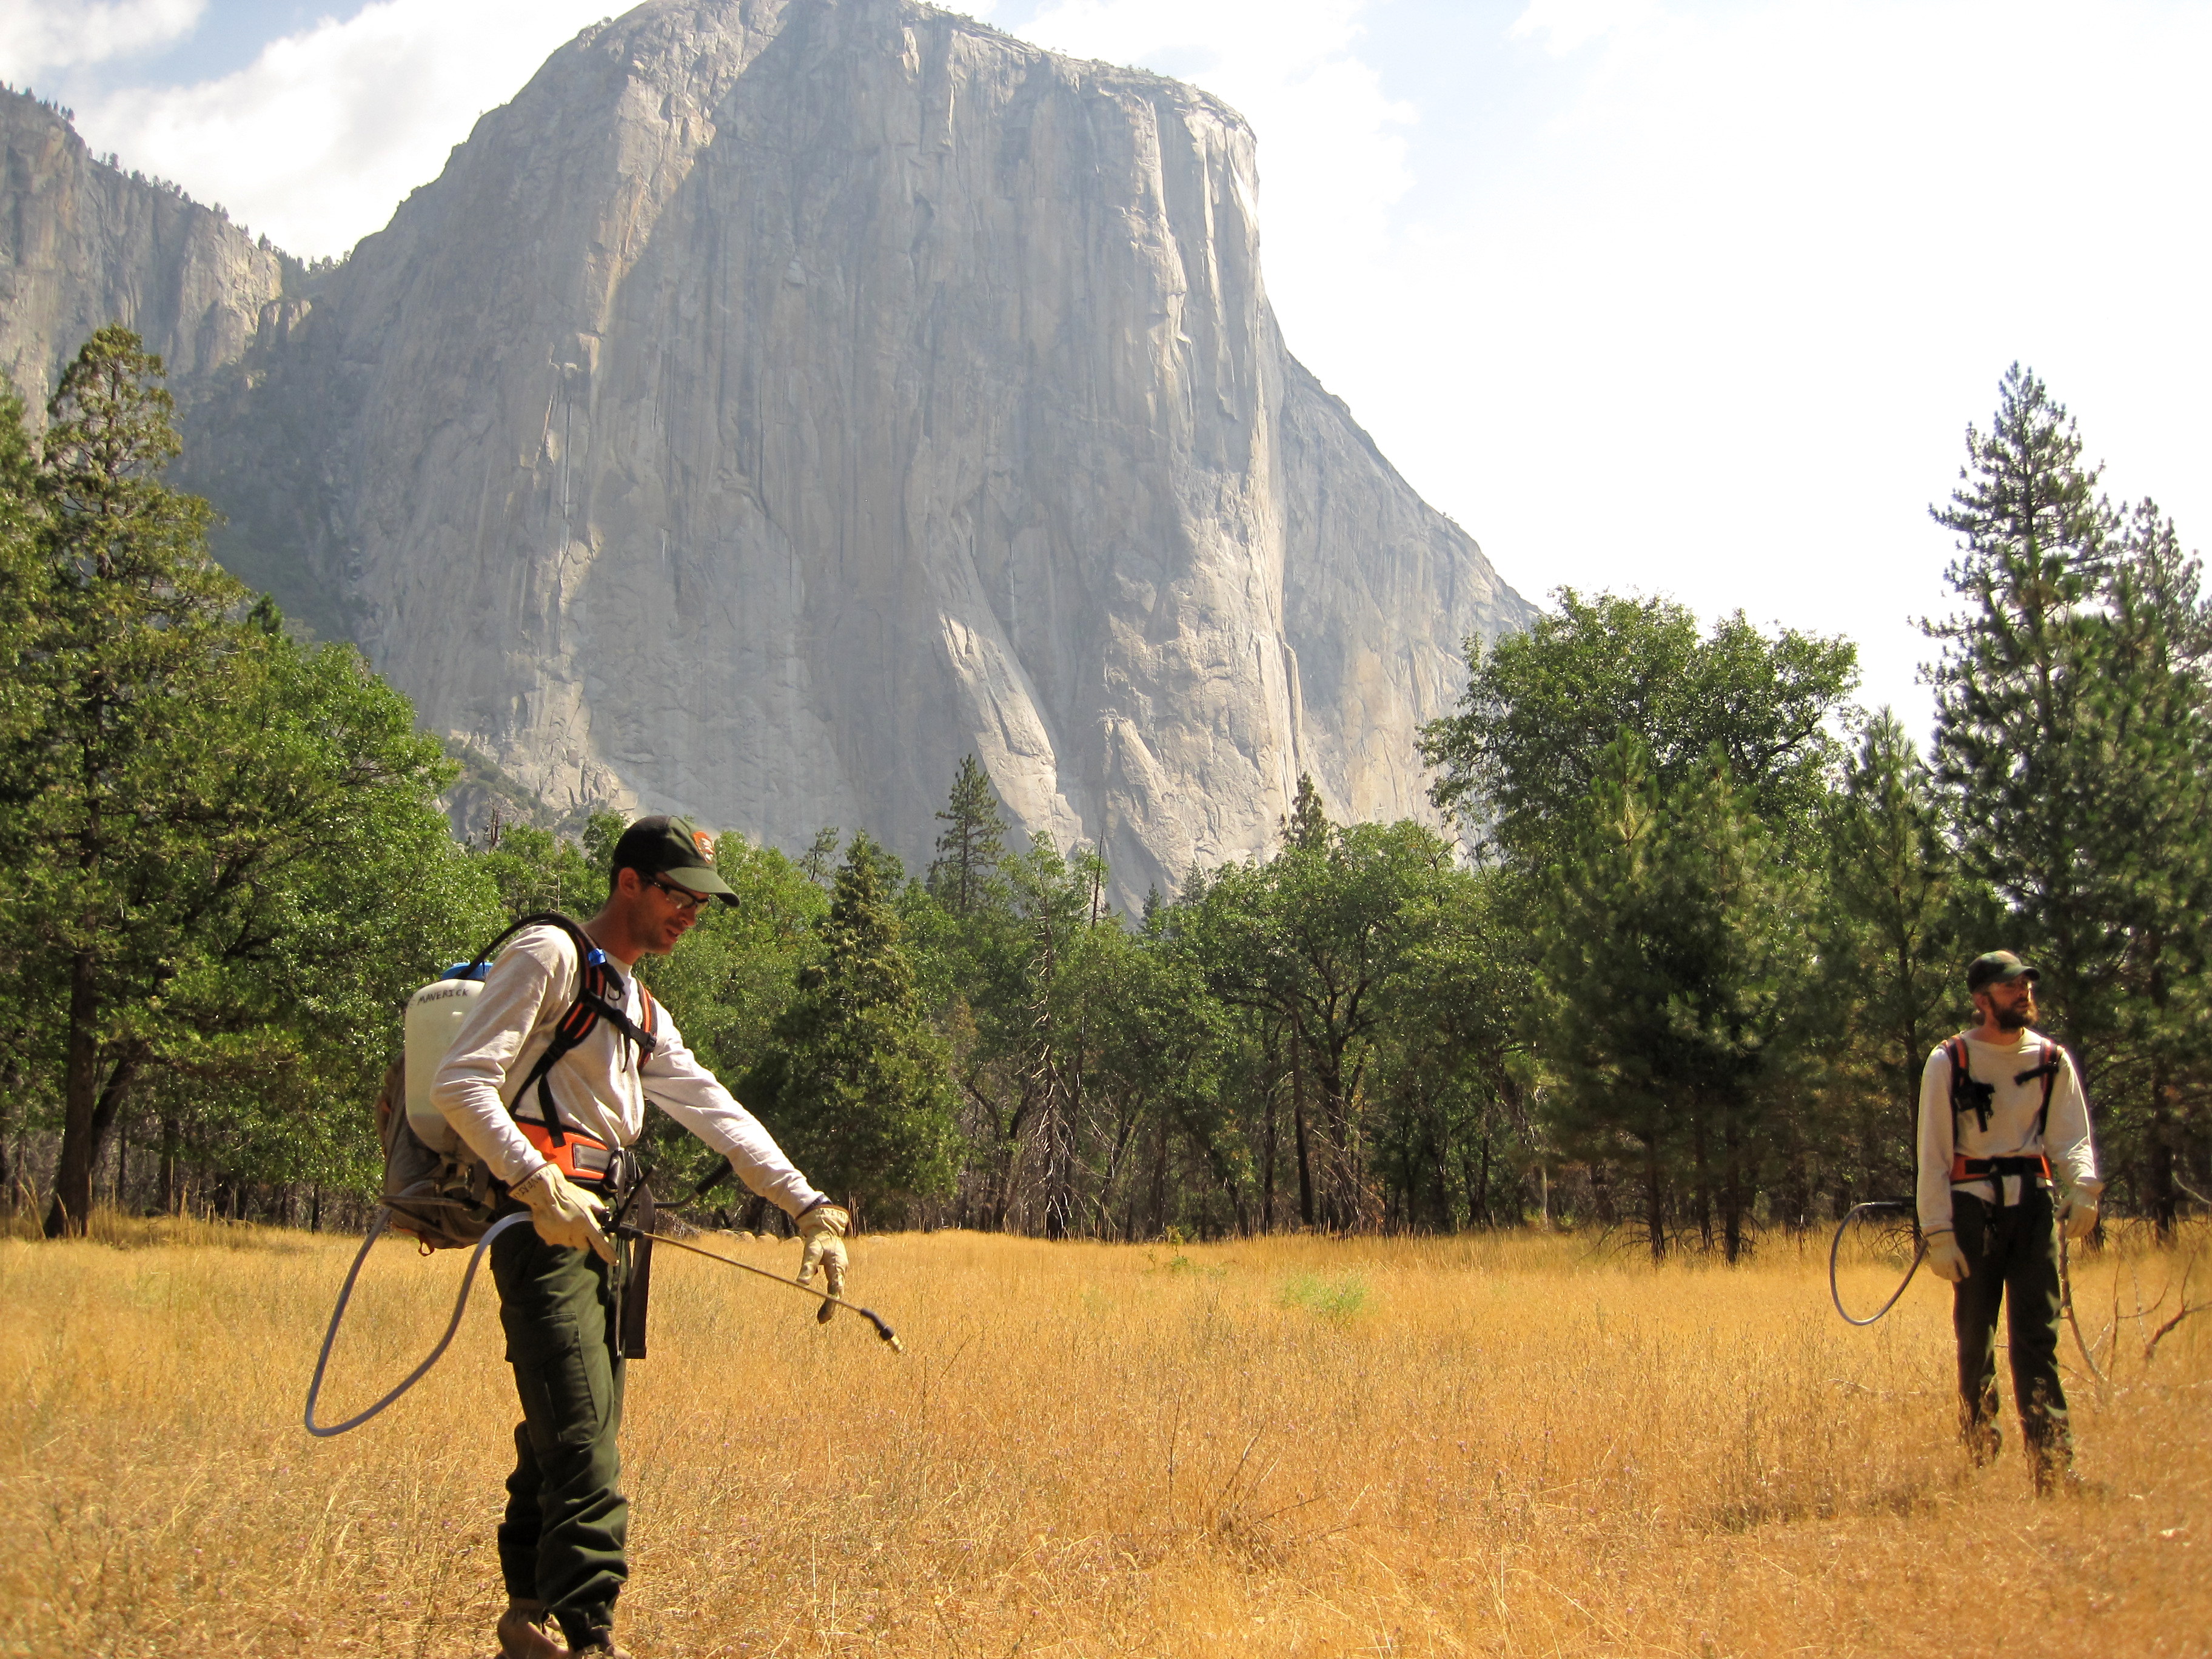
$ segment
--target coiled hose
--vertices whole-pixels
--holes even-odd
[[[318,1425],[313,1414],[331,1352],[359,1273],[370,1251],[390,1220],[390,1210],[380,1208],[343,1282],[320,1350],[306,1400],[303,1425],[315,1437],[331,1438],[362,1425],[395,1402],[421,1380],[445,1352],[457,1332],[478,1268],[493,1240],[509,1228],[532,1220],[528,1212],[520,1212],[495,1222],[477,1243],[464,1275],[449,1324],[428,1356],[391,1391],[362,1412],[335,1425]]]
[[[1909,1198],[1864,1201],[1851,1207],[1838,1224],[1832,1243],[1829,1267],[1829,1279],[1832,1300],[1839,1316],[1854,1327],[1869,1327],[1884,1316],[1899,1301],[1926,1255],[1926,1242],[1915,1225],[1916,1250],[1911,1262],[1896,1290],[1875,1313],[1863,1319],[1853,1317],[1844,1307],[1838,1281],[1838,1264],[1841,1243],[1851,1223],[1863,1212],[1913,1215],[1917,1207]]]

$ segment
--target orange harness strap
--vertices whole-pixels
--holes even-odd
[[[517,1126],[534,1147],[571,1181],[593,1187],[605,1187],[609,1183],[617,1163],[617,1153],[605,1144],[570,1127],[558,1136],[543,1122],[517,1118]]]
[[[2047,1157],[2040,1155],[2008,1158],[1972,1158],[1962,1153],[1954,1153],[1949,1179],[1955,1184],[1990,1178],[1997,1176],[2039,1174],[2047,1182],[2052,1177]]]

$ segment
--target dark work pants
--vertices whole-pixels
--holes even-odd
[[[1957,1338],[1961,1425],[1971,1446],[1995,1449],[1998,1408],[1994,1344],[2001,1298],[2007,1316],[2011,1376],[2024,1437],[2032,1456],[2063,1461],[2069,1451],[2068,1410],[2056,1363],[2061,1303],[2052,1194],[2025,1179],[2019,1205],[1996,1207],[1966,1193],[1954,1192],[1955,1238],[1971,1268],[1967,1279],[1954,1286],[1954,1328]]]
[[[617,1440],[623,1397],[623,1363],[617,1352],[617,1272],[589,1250],[546,1245],[528,1224],[511,1229],[494,1242],[491,1255],[504,1329],[524,1417],[515,1431],[516,1466],[506,1484],[509,1499],[497,1539],[502,1576],[510,1596],[544,1601],[574,1645],[612,1626],[614,1603],[626,1578],[627,1502],[620,1492]]]

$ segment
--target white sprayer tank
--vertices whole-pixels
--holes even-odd
[[[414,1134],[434,1152],[452,1152],[460,1144],[451,1126],[432,1101],[431,1091],[436,1072],[484,984],[481,977],[465,977],[466,963],[418,989],[409,1000],[404,1017],[405,1108]]]

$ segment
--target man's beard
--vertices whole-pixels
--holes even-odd
[[[2033,1024],[2038,1012],[2033,994],[2024,997],[2009,1007],[1998,1007],[1994,1010],[1996,1025],[2004,1031],[2015,1032],[2027,1029]]]

